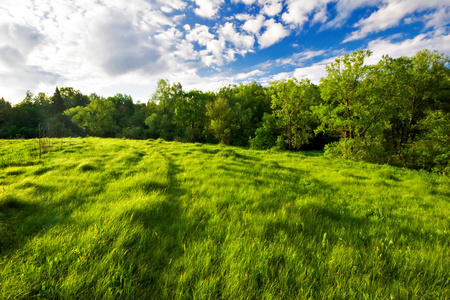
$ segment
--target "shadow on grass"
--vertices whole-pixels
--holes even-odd
[[[205,148],[201,148],[197,150],[205,154],[216,154],[221,150],[217,149],[211,149]]]
[[[414,216],[394,216],[387,212],[383,213],[378,210],[369,209],[361,216],[353,215],[344,208],[337,207],[331,204],[327,205],[314,203],[310,203],[298,209],[297,208],[290,212],[297,217],[287,222],[283,221],[267,222],[265,231],[268,238],[275,236],[273,231],[283,230],[292,238],[301,233],[312,238],[318,242],[323,240],[323,234],[327,232],[327,240],[332,244],[343,242],[342,238],[339,234],[345,231],[345,235],[352,238],[351,241],[353,247],[366,248],[370,246],[376,246],[379,241],[385,239],[388,235],[396,244],[396,240],[401,237],[405,241],[402,246],[409,246],[409,244],[435,242],[437,243],[440,237],[436,236],[432,237],[433,233],[426,229],[420,228],[420,224],[414,224]]]
[[[307,150],[305,151],[301,151],[301,152],[304,156],[311,157],[319,157],[324,155],[324,151],[316,150]]]
[[[147,192],[160,191],[161,198],[144,209],[133,209],[129,210],[122,215],[123,220],[129,219],[142,225],[147,232],[144,236],[131,236],[126,243],[129,247],[129,251],[137,251],[131,255],[139,256],[143,254],[146,254],[141,263],[147,267],[139,271],[138,283],[144,293],[148,295],[152,294],[155,298],[170,298],[174,295],[167,295],[168,291],[173,290],[175,293],[175,287],[169,288],[164,285],[168,283],[163,281],[164,275],[172,262],[176,261],[184,253],[183,244],[183,238],[186,234],[186,221],[182,211],[180,199],[186,192],[180,185],[177,180],[177,175],[180,171],[179,167],[175,164],[169,154],[160,153],[167,162],[168,168],[167,176],[168,180],[168,185],[151,182],[143,188]]]
[[[54,210],[45,205],[30,203],[14,196],[8,195],[0,200],[0,256],[21,247],[29,239],[38,234],[43,230],[46,230],[54,224],[52,217],[55,213]]]
[[[405,281],[418,279],[420,276],[414,279],[415,274],[427,274],[433,278],[434,266],[429,267],[425,264],[421,264],[419,269],[408,269],[405,265],[412,258],[398,253],[408,252],[410,248],[421,247],[432,249],[436,246],[448,243],[446,236],[436,236],[435,232],[421,229],[414,225],[413,217],[405,217],[399,218],[388,215],[382,217],[370,212],[362,216],[356,216],[332,205],[310,203],[290,213],[294,217],[287,220],[272,220],[265,223],[261,240],[275,244],[284,243],[295,245],[302,244],[306,246],[297,249],[301,252],[302,261],[308,266],[315,268],[322,265],[324,269],[329,267],[322,262],[332,259],[332,250],[341,247],[355,250],[357,255],[351,257],[357,265],[355,276],[365,276],[370,274],[373,286],[389,286],[389,282],[397,280]],[[314,286],[314,296],[320,296],[320,286]],[[437,275],[433,279],[445,284]],[[321,281],[320,274],[317,274],[317,280]]]

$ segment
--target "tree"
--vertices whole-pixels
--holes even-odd
[[[262,119],[261,125],[256,129],[254,137],[250,139],[250,145],[252,149],[263,150],[269,149],[275,146],[277,141],[277,137],[279,136],[280,132],[276,117],[272,114],[265,113]]]
[[[278,125],[281,130],[280,141],[285,141],[289,150],[298,149],[304,144],[313,136],[313,130],[312,126],[314,122],[314,117],[312,114],[310,107],[316,105],[320,98],[319,89],[307,79],[299,81],[295,78],[273,83],[274,94],[272,96],[272,106],[273,113],[277,120]]]
[[[314,109],[316,113],[320,118],[322,123],[318,130],[323,131],[332,131],[338,134],[345,139],[349,139],[361,136],[366,132],[367,128],[359,124],[361,119],[360,115],[367,107],[367,101],[370,94],[365,80],[369,70],[369,66],[364,65],[365,58],[371,55],[370,50],[359,51],[336,58],[336,61],[326,66],[327,75],[321,79],[320,89],[323,103]]]
[[[271,99],[267,94],[264,88],[259,84],[253,82],[248,84],[241,84],[237,86],[233,86],[231,91],[229,88],[224,91],[220,91],[219,95],[226,97],[227,94],[231,96],[230,103],[233,113],[233,123],[236,127],[232,134],[232,144],[240,146],[247,146],[251,137],[255,136],[255,132],[260,125],[264,114],[271,112],[270,103]]]
[[[187,93],[176,104],[174,120],[173,121],[175,125],[179,130],[182,140],[188,142],[201,142],[205,140],[205,130],[207,125],[206,108],[206,103],[212,101],[214,98],[214,94],[210,92],[206,93],[196,90],[192,90]]]
[[[151,113],[149,113],[145,123],[150,127],[151,135],[155,137],[161,137],[167,140],[172,140],[179,132],[179,128],[176,128],[174,123],[175,111],[178,103],[183,100],[184,94],[180,83],[175,83],[171,85],[167,80],[160,80],[157,85],[157,89],[147,104],[152,107]]]
[[[449,113],[448,97],[449,86],[449,71],[446,66],[449,62],[449,57],[436,51],[422,50],[412,57],[402,57],[394,59],[387,57],[381,62],[388,71],[386,78],[393,90],[390,105],[390,114],[388,128],[383,132],[387,142],[386,147],[391,153],[391,163],[409,167],[431,169],[434,165],[432,157],[425,159],[431,152],[435,156],[439,156],[435,149],[441,149],[441,154],[448,152],[447,147],[434,147],[444,142],[446,138],[440,138],[435,132],[448,132],[441,120]],[[424,149],[424,144],[425,139],[430,147],[428,154]]]
[[[113,118],[116,112],[116,110],[112,101],[93,94],[91,95],[90,104],[86,107],[78,106],[65,111],[64,114],[70,117],[73,122],[81,127],[90,135],[102,137],[115,137],[118,131],[118,127]]]
[[[11,113],[12,107],[10,103],[4,100],[3,96],[1,99],[0,97],[0,138],[10,138],[10,129],[11,123],[10,125],[11,120],[10,117],[11,117]]]
[[[225,144],[230,144],[231,142],[232,130],[237,127],[232,123],[232,111],[228,100],[223,97],[219,97],[213,102],[208,102],[206,105],[206,114],[210,119],[210,124],[209,128],[219,142]]]
[[[65,108],[68,109],[78,106],[86,107],[89,103],[89,98],[87,95],[83,95],[79,90],[75,90],[74,88],[70,87],[62,87],[58,90],[60,90],[60,94],[63,100]]]
[[[371,156],[370,152],[374,150],[376,145],[380,145],[379,134],[386,123],[386,93],[383,93],[388,83],[385,79],[382,66],[375,67],[364,64],[364,60],[371,55],[370,50],[359,51],[339,57],[332,63],[326,67],[327,75],[321,79],[320,89],[323,102],[312,109],[321,122],[316,132],[332,133],[338,135],[341,139],[340,141],[328,146],[327,150],[345,158],[356,159],[363,159]]]
[[[53,114],[62,114],[65,110],[65,106],[59,90],[57,86],[51,99],[52,101],[52,110]]]

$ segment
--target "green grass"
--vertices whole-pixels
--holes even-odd
[[[226,146],[91,138],[51,140],[55,147],[40,159],[31,154],[38,141],[28,140],[0,141],[0,299],[58,298],[73,299],[290,299],[296,298],[328,299],[449,299],[450,293],[450,179],[439,175],[370,164],[333,160],[312,154],[253,151]]]

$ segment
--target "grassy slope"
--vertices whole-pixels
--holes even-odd
[[[450,296],[450,179],[436,175],[362,163],[338,161],[298,154],[252,151],[222,146],[89,138],[53,140],[54,150],[39,161],[29,155],[36,141],[0,141],[0,293],[0,298],[137,298],[213,299],[366,298],[444,298]]]

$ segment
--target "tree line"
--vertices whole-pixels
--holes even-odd
[[[409,168],[431,170],[448,174],[450,170],[450,102],[449,57],[436,51],[423,50],[411,57],[392,58],[386,55],[376,65],[365,64],[365,59],[372,54],[368,49],[341,56],[326,67],[326,74],[317,86],[308,79],[298,80],[294,78],[271,82],[266,88],[255,82],[244,84],[223,86],[218,92],[205,92],[197,90],[183,91],[181,84],[160,80],[155,93],[147,103],[134,103],[130,96],[121,94],[106,98],[96,94],[86,95],[70,87],[57,88],[52,96],[41,93],[34,95],[28,91],[22,102],[14,106],[0,98],[0,138],[38,138],[38,127],[49,137],[80,136],[91,136],[138,139],[161,138],[166,140],[186,142],[219,143],[261,149],[296,150],[303,149],[324,149],[326,155],[376,163],[385,163]]]

